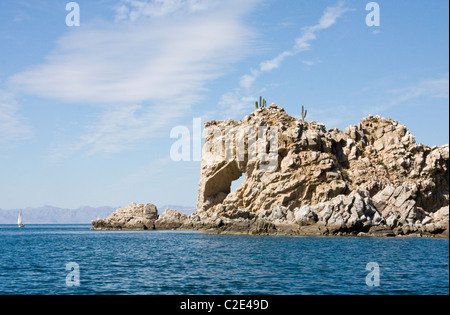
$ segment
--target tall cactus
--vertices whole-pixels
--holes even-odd
[[[257,100],[255,103],[255,105],[256,109],[261,108],[266,108],[267,106],[267,101],[263,98],[262,97],[261,95],[260,97],[259,104]]]
[[[302,107],[302,120],[305,124],[305,120],[307,115],[307,109],[306,111],[303,105]]]

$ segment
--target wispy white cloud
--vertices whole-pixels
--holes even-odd
[[[295,44],[292,50],[283,52],[271,60],[265,61],[261,63],[259,71],[254,72],[255,78],[264,72],[268,72],[273,70],[279,68],[282,62],[288,57],[294,56],[301,52],[311,49],[311,42],[317,38],[317,33],[330,27],[334,25],[341,16],[352,9],[344,8],[344,2],[340,2],[337,6],[327,8],[317,24],[312,26],[303,27],[301,36],[295,39]]]
[[[319,21],[316,25],[304,27],[300,36],[295,39],[295,44],[292,50],[282,52],[271,60],[264,61],[260,65],[259,70],[253,70],[251,74],[246,76],[248,82],[252,77],[254,82],[258,76],[265,72],[269,72],[280,67],[282,63],[287,57],[291,57],[296,55],[311,48],[311,42],[317,38],[317,34],[321,31],[327,29],[336,24],[338,19],[345,13],[352,10],[344,7],[344,2],[340,2],[336,7],[327,7]],[[249,85],[244,85],[243,88],[249,88]]]
[[[32,134],[31,129],[24,119],[19,113],[19,105],[14,96],[9,93],[0,90],[0,143],[12,142],[26,140],[31,138]]]
[[[242,88],[249,89],[253,84],[259,74],[260,73],[256,70],[252,70],[250,74],[243,75],[240,80],[240,85]]]
[[[337,23],[338,19],[345,13],[353,10],[348,8],[344,7],[344,2],[340,1],[336,6],[326,8],[318,23],[312,26],[308,26],[303,28],[300,36],[295,39],[295,43],[291,50],[287,50],[280,53],[272,59],[264,61],[260,63],[258,69],[251,69],[250,73],[242,76],[240,80],[240,85],[238,89],[224,95],[220,103],[222,106],[228,108],[228,111],[237,114],[239,114],[243,108],[242,102],[245,100],[250,98],[249,91],[258,77],[265,73],[278,69],[286,58],[295,56],[298,54],[311,48],[311,42],[317,38],[319,32],[329,28]],[[304,64],[311,63],[311,61],[308,62]]]
[[[168,106],[166,104],[158,106],[154,106],[150,108],[139,105],[121,106],[117,108],[103,113],[95,123],[87,127],[90,131],[80,139],[79,146],[88,146],[91,153],[102,152],[118,152],[132,147],[137,141],[161,136],[161,132],[165,130],[167,126],[173,124],[175,120],[181,116],[189,105],[181,106],[171,107],[172,115],[167,115]]]
[[[417,104],[419,99],[421,104],[435,104],[436,99],[440,99],[449,100],[449,78],[448,74],[442,77],[431,78],[420,80],[405,87],[387,89],[378,85],[369,87],[363,89],[366,102],[362,106],[359,100],[358,103],[347,102],[344,104],[332,104],[332,106],[325,106],[321,108],[315,108],[313,113],[311,113],[311,119],[323,122],[329,128],[340,127],[344,129],[345,123],[352,124],[360,119],[362,115],[390,115],[395,112],[395,108],[405,109],[412,104]]]
[[[189,109],[189,105],[180,102],[175,106],[172,104],[162,104],[149,107],[138,105],[124,105],[116,106],[100,113],[89,125],[85,126],[85,134],[78,139],[74,141],[57,144],[50,149],[50,157],[53,162],[69,156],[74,153],[81,150],[87,154],[106,153],[115,153],[136,148],[140,141],[166,136],[168,126],[174,125],[177,119],[181,117],[185,111]]]
[[[313,66],[321,63],[321,61],[317,59],[313,59],[315,60],[303,60],[302,63],[307,66],[310,67],[312,67]]]
[[[35,66],[10,78],[9,82],[14,89],[65,102],[102,103],[119,102],[140,102],[146,100],[164,100],[182,95],[200,93],[205,83],[222,75],[226,70],[226,65],[239,59],[245,53],[249,32],[241,21],[217,9],[209,14],[195,14],[181,18],[177,16],[158,20],[149,19],[139,23],[132,22],[83,28],[69,33],[59,40],[57,48],[47,59],[46,63]]]
[[[122,0],[120,4],[116,8],[116,20],[129,20],[134,21],[143,18],[154,18],[163,17],[176,12],[182,12],[185,14],[194,13],[208,10],[219,5],[219,0]]]
[[[390,108],[404,104],[409,101],[423,97],[431,99],[436,99],[436,98],[449,100],[449,74],[440,78],[435,78],[425,79],[404,88],[392,89],[386,91],[386,100],[381,104],[373,106],[373,105],[364,108],[364,113],[382,112],[387,110]]]
[[[449,77],[447,73],[446,77],[431,79],[427,79],[423,80],[418,83],[405,88],[391,90],[387,91],[393,94],[398,94],[402,95],[402,99],[406,99],[405,100],[422,96],[428,96],[434,98],[438,98],[449,99]]]
[[[274,58],[270,60],[262,62],[260,65],[260,68],[259,72],[255,72],[256,76],[263,72],[268,72],[273,70],[279,68],[281,63],[283,62],[286,57],[293,56],[294,54],[293,52],[289,51],[285,51]]]
[[[13,22],[16,23],[20,23],[26,20],[29,20],[30,18],[28,14],[22,11],[18,12],[14,17]]]
[[[256,99],[256,95],[242,95],[240,90],[237,90],[224,94],[219,102],[219,106],[222,108],[222,112],[229,116],[233,116],[241,113],[248,110],[249,104],[254,103]]]
[[[85,22],[81,27],[71,30],[57,41],[57,46],[44,63],[12,76],[8,82],[11,90],[68,103],[83,103],[102,107],[105,111],[94,125],[88,126],[87,131],[69,151],[81,150],[115,152],[126,149],[128,145],[152,135],[152,131],[179,117],[179,108],[188,108],[198,102],[205,91],[206,84],[226,73],[230,64],[239,60],[249,52],[249,43],[253,35],[243,18],[260,0],[248,0],[243,3],[237,0],[220,1],[216,0],[123,0],[116,6],[115,22],[90,24]]]

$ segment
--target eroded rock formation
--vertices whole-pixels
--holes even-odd
[[[448,235],[449,175],[449,146],[431,147],[416,143],[414,137],[405,126],[391,119],[371,116],[364,119],[358,125],[348,127],[344,132],[337,129],[327,130],[323,124],[301,121],[290,116],[281,108],[273,103],[269,108],[258,109],[241,121],[213,121],[206,124],[206,136],[202,162],[197,211],[190,217],[189,224],[192,228],[223,233],[315,235],[357,234],[386,235]],[[277,149],[275,155],[269,141],[270,129],[277,130]],[[245,175],[244,183],[231,193],[232,182]],[[275,164],[274,168],[268,168],[269,164]]]
[[[282,108],[272,103],[270,107],[258,109],[241,121],[212,121],[206,124],[206,137],[201,167],[197,211],[189,217],[176,211],[168,210],[160,216],[154,204],[140,205],[133,204],[118,210],[107,219],[94,221],[94,229],[194,229],[216,233],[292,235],[361,235],[384,236],[414,235],[429,236],[449,236],[449,145],[434,147],[418,144],[405,126],[391,119],[371,116],[364,118],[358,125],[348,127],[344,132],[337,129],[327,130],[324,124],[303,121],[290,116]],[[231,191],[232,183],[244,176],[244,181],[235,191]]]
[[[158,219],[155,223],[155,228],[159,230],[170,230],[177,229],[181,227],[185,224],[188,219],[187,215],[171,209],[167,209]]]
[[[158,216],[158,211],[156,206],[152,204],[141,204],[131,203],[129,206],[119,209],[104,220],[100,219],[92,222],[94,230],[150,230],[159,229],[164,230],[177,229],[183,225],[187,219],[186,215],[174,210],[168,209],[160,216]]]

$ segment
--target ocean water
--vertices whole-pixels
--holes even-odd
[[[377,294],[449,294],[449,239],[412,238],[396,239],[371,238],[239,236],[211,235],[188,231],[153,231],[131,232],[90,231],[89,225],[63,226],[42,225],[30,226],[20,229],[12,225],[0,225],[0,294],[78,294],[95,295],[99,294],[116,295],[208,295],[212,294],[255,295],[282,295]],[[366,269],[371,262],[379,267],[379,273],[374,269]],[[75,262],[79,269],[65,268]]]

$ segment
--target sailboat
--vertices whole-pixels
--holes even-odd
[[[23,228],[24,226],[24,225],[22,221],[22,210],[20,210],[18,220],[18,226],[19,228]]]

